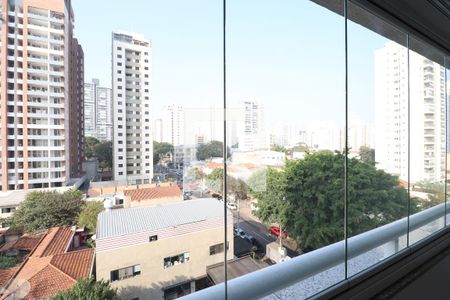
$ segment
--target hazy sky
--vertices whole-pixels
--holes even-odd
[[[265,1],[261,0],[228,0],[227,8],[227,98],[230,105],[244,100],[253,99],[265,104],[269,127],[273,124],[296,124],[302,126],[315,120],[343,122],[344,114],[344,23],[342,17],[306,0]],[[111,86],[111,31],[119,29],[140,33],[153,42],[152,64],[153,107],[156,117],[164,105],[173,103],[185,106],[204,106],[222,103],[222,0],[97,0],[93,1],[73,0],[75,18],[75,33],[83,47],[85,55],[85,79],[99,78],[102,85]],[[349,27],[349,90],[350,110],[366,121],[373,122],[373,51],[384,46],[386,39],[350,22]]]

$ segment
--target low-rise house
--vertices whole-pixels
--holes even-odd
[[[0,271],[0,282],[2,289],[1,299],[45,299],[54,295],[60,291],[68,290],[73,287],[78,279],[89,277],[92,274],[94,262],[94,249],[88,248],[79,250],[75,250],[74,239],[76,232],[74,228],[64,227],[55,227],[40,233],[34,236],[21,237],[16,241],[4,244],[0,249],[0,252],[10,251],[15,249],[22,252],[29,251],[20,264],[11,268]]]
[[[125,198],[124,205],[125,208],[154,205],[165,203],[182,202],[183,200],[183,194],[178,186],[161,186],[159,187],[145,188],[129,190],[125,190],[124,193]]]
[[[229,259],[233,259],[233,220],[231,212],[228,212],[227,234],[228,248],[224,244],[224,216],[223,205],[218,201],[210,199],[198,199],[194,200],[149,206],[106,211],[99,214],[97,225],[96,244],[96,278],[111,281],[112,288],[118,288],[123,299],[173,299],[179,296],[193,292],[207,286],[207,267],[223,261],[225,248]]]

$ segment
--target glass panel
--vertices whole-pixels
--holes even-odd
[[[248,272],[269,266],[261,258],[266,255],[271,263],[279,263],[290,258],[344,240],[344,157],[340,141],[341,131],[345,125],[345,69],[343,1],[327,1],[328,9],[309,1],[243,1],[229,0],[227,10],[227,131],[235,130],[228,139],[231,155],[228,165],[227,196],[230,210],[235,217],[235,256],[249,255],[260,266]],[[344,242],[335,249],[341,249],[334,267],[276,293],[268,298],[281,299],[304,299],[344,279]],[[240,266],[235,261],[228,266],[236,269]]]
[[[443,227],[444,223],[445,177],[446,138],[445,99],[445,79],[444,58],[443,54],[411,37],[409,54],[410,68],[410,82],[411,158],[410,180],[411,186],[411,215],[410,219],[411,229],[409,240],[411,245]],[[424,223],[415,221],[421,221],[420,214],[414,215],[414,211],[422,211],[427,209],[435,211],[433,218]]]
[[[408,199],[408,70],[407,35],[366,11],[349,2],[348,43],[348,145],[349,149],[348,156],[348,240],[348,275],[351,276],[386,258],[407,246],[406,236],[407,230]],[[352,237],[401,219],[400,235],[383,244],[374,244],[372,248],[364,249]]]
[[[450,155],[449,157],[450,149],[450,82],[449,84],[450,76],[450,57],[446,55],[445,60],[445,68],[446,66],[445,73],[446,77],[445,78],[446,90],[445,88],[446,94],[446,131],[447,129],[446,136],[446,202],[446,225],[448,226],[450,223],[450,217],[448,213],[450,209],[448,201],[449,187]]]

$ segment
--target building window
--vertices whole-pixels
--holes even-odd
[[[210,255],[214,255],[216,254],[223,253],[224,251],[224,243],[219,243],[221,244],[217,244],[212,246],[211,245],[209,249]]]
[[[183,264],[189,262],[190,258],[190,256],[189,252],[186,252],[181,254],[169,257],[164,258],[164,269],[172,267],[176,265]]]
[[[139,275],[141,274],[141,269],[140,265],[135,265],[133,266],[124,268],[116,270],[111,271],[111,282],[121,280]]]
[[[6,207],[8,208],[3,208],[1,209],[1,213],[10,213],[14,211],[15,209],[16,208]]]

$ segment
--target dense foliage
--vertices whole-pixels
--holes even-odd
[[[220,141],[212,141],[206,144],[202,144],[198,146],[196,155],[198,160],[200,160],[200,161],[216,157],[223,157],[223,143]],[[227,148],[227,159],[230,155],[230,150],[231,149]]]
[[[158,164],[161,160],[164,157],[171,154],[173,155],[174,149],[173,145],[169,143],[164,142],[158,143],[160,142],[153,141],[153,161],[154,165]]]
[[[112,152],[112,141],[104,141],[102,142],[92,137],[85,137],[85,155],[87,159],[96,158],[99,160],[99,167],[102,171],[107,169],[108,170],[112,170],[112,163],[113,159]]]
[[[78,225],[82,227],[86,227],[90,232],[95,232],[97,222],[97,218],[99,213],[104,210],[104,207],[102,202],[94,201],[88,201],[90,202],[85,202],[80,213],[78,217]]]
[[[0,258],[0,269],[7,269],[13,267],[17,265],[18,261],[15,257],[5,256],[1,255]]]
[[[284,170],[269,169],[256,173],[249,181],[252,195],[258,199],[256,215],[263,221],[281,223],[291,237],[295,238],[304,250],[315,249],[342,240],[344,236],[344,202],[345,186],[344,175],[345,155],[338,153],[333,153],[329,151],[322,151],[312,154],[306,154],[306,159],[287,161]],[[374,164],[369,164],[359,159],[348,159],[348,235],[352,236],[407,216],[407,191],[399,186],[398,178],[376,168]],[[416,207],[415,202],[411,205],[413,212]]]
[[[72,289],[66,291],[62,291],[49,299],[54,300],[71,300],[75,299],[80,300],[91,300],[95,299],[110,300],[117,300],[121,299],[118,295],[116,289],[111,288],[109,282],[105,281],[96,281],[92,278],[88,279],[84,279],[78,280]]]
[[[235,200],[240,199],[238,200],[243,200],[247,199],[248,195],[248,191],[247,184],[243,181],[241,179],[237,179],[228,175],[227,178],[227,195],[232,196]],[[212,173],[206,176],[205,185],[211,190],[222,195],[223,191],[223,168],[218,168],[214,169]]]
[[[367,163],[375,163],[375,150],[371,148],[365,146],[361,146],[359,150],[360,159],[363,161]]]
[[[26,198],[14,213],[12,219],[12,226],[24,226],[25,231],[30,231],[38,229],[47,228],[58,226],[68,226],[75,225],[78,216],[83,206],[82,193],[77,190],[71,190],[63,193],[59,193],[55,191],[32,192],[28,193]]]

